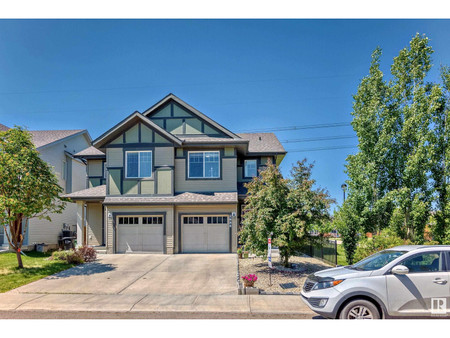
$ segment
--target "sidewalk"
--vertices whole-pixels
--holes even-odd
[[[200,295],[196,296],[184,295],[139,295],[117,294],[102,295],[82,294],[36,294],[16,293],[12,292],[0,294],[0,318],[9,318],[22,317],[26,314],[35,313],[38,319],[40,313],[43,318],[78,318],[77,313],[85,315],[81,318],[216,318],[309,318],[318,316],[303,303],[300,296],[284,295]]]

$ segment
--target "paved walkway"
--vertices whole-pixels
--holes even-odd
[[[0,295],[0,318],[141,318],[312,318],[317,315],[309,310],[299,296],[283,295],[196,295],[120,295],[116,294],[104,295],[70,294],[25,294],[10,292]]]
[[[98,261],[72,268],[0,295],[0,318],[311,318],[316,316],[303,302],[300,296],[286,295],[238,295],[236,281],[236,254],[210,255],[102,255]]]

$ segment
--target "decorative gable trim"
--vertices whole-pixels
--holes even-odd
[[[157,103],[143,112],[142,114],[148,118],[150,118],[152,114],[156,112],[160,107],[171,100],[172,100],[191,112],[193,114],[220,131],[231,138],[240,139],[240,137],[219,124],[202,113],[190,105],[171,93],[165,97]]]
[[[128,129],[133,125],[140,122],[146,125],[160,135],[166,139],[178,145],[182,145],[182,141],[178,138],[157,125],[137,111],[132,114],[107,131],[92,142],[93,146],[97,148],[101,148],[109,142],[113,140]]]

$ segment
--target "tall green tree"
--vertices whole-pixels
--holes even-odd
[[[441,109],[434,109],[432,118],[433,126],[429,134],[431,175],[436,193],[436,211],[434,216],[435,222],[433,230],[434,239],[440,243],[450,244],[450,147],[449,143],[450,139],[450,68],[446,66],[441,67],[442,89],[442,94]]]
[[[431,68],[431,56],[433,52],[427,37],[416,34],[410,42],[408,47],[401,50],[391,66],[391,79],[386,81],[380,67],[381,48],[377,48],[372,55],[372,60],[368,76],[363,78],[354,97],[352,125],[358,137],[358,153],[347,158],[346,170],[348,177],[349,194],[344,206],[339,211],[336,219],[342,224],[346,223],[362,232],[371,231],[379,231],[388,226],[392,227],[398,234],[417,243],[424,242],[424,229],[429,219],[433,205],[437,205],[438,223],[436,227],[441,239],[445,237],[448,217],[446,213],[448,202],[448,154],[449,150],[447,121],[448,111],[448,71],[442,70],[443,85],[425,81]],[[349,248],[353,247],[353,239]],[[433,204],[437,197],[438,202]]]
[[[276,166],[270,163],[265,170],[261,171],[259,177],[255,177],[252,181],[246,185],[248,192],[244,207],[243,226],[240,234],[241,242],[248,248],[260,254],[265,254],[267,249],[267,238],[272,233],[272,243],[279,248],[283,265],[289,266],[289,258],[300,250],[310,230],[316,225],[330,220],[328,209],[333,201],[326,190],[319,188],[314,188],[315,180],[311,176],[313,165],[307,163],[306,159],[298,162],[292,169],[290,179],[284,179]]]
[[[58,196],[64,191],[58,184],[58,180],[50,166],[40,158],[39,153],[33,144],[31,134],[20,127],[16,127],[0,133],[0,224],[4,226],[9,244],[16,253],[19,268],[23,268],[21,256],[21,249],[27,228],[27,220],[35,217],[44,218],[50,221],[49,213],[61,213],[65,206],[65,199]]]

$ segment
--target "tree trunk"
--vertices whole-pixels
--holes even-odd
[[[21,253],[20,248],[17,252],[16,250],[16,254],[18,263],[18,267],[22,269],[23,268],[23,264],[21,256]]]
[[[285,254],[283,258],[283,266],[285,267],[289,267],[289,255],[287,254]]]

